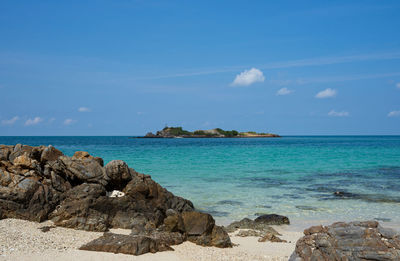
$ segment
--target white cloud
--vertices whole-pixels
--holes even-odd
[[[338,92],[334,89],[328,88],[324,90],[319,92],[320,93],[317,93],[315,97],[318,98],[326,98],[335,97],[337,93]]]
[[[396,87],[400,89],[400,82],[396,84]]]
[[[392,111],[390,112],[389,112],[387,116],[390,117],[396,117],[400,116],[400,111]]]
[[[276,94],[277,95],[287,95],[293,92],[293,91],[288,89],[284,87],[284,88],[279,89]]]
[[[246,70],[237,75],[232,83],[233,86],[247,86],[257,82],[264,82],[265,78],[263,74],[263,72],[258,69],[254,68],[249,69],[251,70]]]
[[[44,120],[40,117],[36,117],[33,119],[29,118],[25,123],[25,126],[37,125],[38,124]]]
[[[65,119],[63,123],[65,125],[70,125],[76,122],[75,121],[75,120],[68,118],[69,119]]]
[[[11,125],[16,124],[14,123],[20,119],[18,118],[20,117],[16,116],[12,118],[7,120],[3,120],[1,121],[2,125]]]
[[[91,111],[90,108],[85,107],[81,107],[77,110],[80,112],[90,112]]]
[[[340,117],[346,117],[350,115],[349,112],[345,111],[339,111],[331,110],[328,114],[329,116]]]

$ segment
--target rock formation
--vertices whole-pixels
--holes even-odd
[[[207,246],[230,247],[231,243],[228,234],[220,227],[215,225],[214,219],[208,214],[196,212],[190,201],[174,195],[151,179],[149,175],[138,173],[124,162],[119,160],[112,161],[103,167],[103,160],[86,152],[77,152],[71,157],[64,156],[62,152],[51,146],[33,147],[19,144],[14,146],[0,145],[0,218],[15,218],[41,222],[50,219],[58,226],[91,231],[107,231],[111,228],[119,228],[132,229],[132,235],[128,236],[115,235],[108,233],[92,244],[83,249],[139,254],[170,249],[169,245],[178,244],[188,239],[197,244]],[[125,242],[125,246],[117,246],[114,242]],[[135,250],[127,250],[133,246],[137,246]],[[100,247],[102,241],[104,245]]]
[[[296,248],[289,261],[301,261],[318,260],[325,261],[348,260],[360,261],[375,260],[377,261],[400,260],[400,234],[393,230],[381,227],[377,221],[366,221],[364,222],[352,222],[348,223],[340,222],[327,226],[314,226],[304,230],[305,236],[299,239],[296,244]]]

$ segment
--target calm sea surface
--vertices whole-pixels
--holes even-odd
[[[114,159],[122,159],[137,171],[151,175],[153,179],[177,195],[190,199],[198,209],[207,211],[214,215],[218,223],[223,224],[246,217],[254,218],[258,213],[276,213],[288,216],[294,225],[314,224],[321,222],[372,219],[376,218],[389,225],[399,226],[400,222],[400,136],[294,136],[279,138],[195,139],[134,139],[127,137],[0,137],[0,144],[53,145],[69,156],[79,149],[103,158],[107,162]],[[343,198],[334,195],[335,191],[347,192]]]

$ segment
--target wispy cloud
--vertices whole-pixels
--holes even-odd
[[[32,119],[30,117],[27,121],[26,119],[25,126],[29,126],[36,125],[43,121],[44,120],[40,117],[36,117]]]
[[[397,82],[396,87],[400,89],[400,83],[398,83]]]
[[[359,62],[373,61],[382,60],[393,60],[400,59],[400,54],[399,50],[394,52],[390,52],[370,54],[364,54],[341,56],[334,56],[318,57],[294,60],[275,62],[267,63],[263,64],[259,64],[254,67],[261,69],[280,69],[296,67],[323,66],[328,65],[348,63]],[[137,79],[158,79],[167,78],[186,77],[204,75],[223,73],[233,72],[241,70],[249,66],[243,65],[239,65],[237,66],[227,66],[220,68],[197,70],[171,74],[161,75],[154,75],[149,77],[139,78]]]
[[[390,117],[396,117],[400,116],[400,110],[396,110],[398,111],[393,111],[389,112],[387,116]]]
[[[68,126],[69,125],[70,125],[76,122],[75,120],[68,118],[64,120],[63,124]]]
[[[16,116],[10,119],[2,120],[1,123],[3,125],[13,125],[20,119],[18,118],[20,117]]]
[[[339,111],[331,110],[328,114],[329,116],[338,117],[346,117],[350,115],[349,112],[345,111]]]
[[[254,83],[259,82],[264,82],[265,78],[263,74],[263,72],[258,69],[254,68],[249,69],[251,70],[246,70],[237,75],[232,83],[233,86],[248,86]]]
[[[81,112],[89,112],[92,110],[90,108],[86,107],[82,107],[78,108],[78,111]]]
[[[324,90],[319,92],[314,96],[317,98],[328,98],[335,97],[337,93],[338,92],[334,89],[328,88]]]
[[[279,89],[276,94],[277,95],[287,95],[293,92],[294,91],[287,89],[289,88],[284,87],[284,88]]]

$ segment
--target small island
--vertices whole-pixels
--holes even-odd
[[[151,132],[140,138],[258,138],[263,137],[261,138],[282,137],[276,134],[266,133],[259,133],[252,131],[243,132],[239,132],[235,130],[225,130],[218,128],[207,130],[197,130],[192,132],[185,130],[181,127],[166,127],[160,131],[157,131],[155,135]]]

